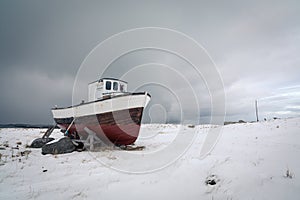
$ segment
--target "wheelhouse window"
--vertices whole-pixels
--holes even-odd
[[[123,92],[124,92],[124,85],[120,84],[120,91]]]
[[[118,90],[118,82],[114,82],[113,85],[113,90],[116,91]]]
[[[111,81],[106,81],[106,84],[105,89],[107,90],[111,90]]]

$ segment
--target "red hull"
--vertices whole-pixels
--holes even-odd
[[[79,134],[80,139],[85,140],[88,136],[87,129],[88,129],[95,133],[97,137],[103,142],[107,144],[120,145],[126,145],[133,144],[136,140],[139,134],[140,126],[142,117],[143,109],[142,107],[138,108],[134,108],[126,110],[123,110],[93,115],[76,118],[70,128],[67,135],[72,138],[76,138]],[[74,118],[64,118],[62,119],[54,119],[58,125],[62,130],[66,130],[72,122]]]

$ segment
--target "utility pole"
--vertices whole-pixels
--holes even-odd
[[[258,101],[256,99],[255,102],[256,115],[257,123],[259,121],[258,116]]]

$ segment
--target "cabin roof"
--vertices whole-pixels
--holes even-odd
[[[128,84],[128,82],[118,79],[114,78],[103,78],[99,79],[95,81],[88,83],[91,84],[96,82],[100,82],[102,80],[113,80],[122,82]]]

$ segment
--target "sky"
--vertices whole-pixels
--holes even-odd
[[[113,35],[131,29],[147,27],[158,27],[175,30],[185,34],[201,44],[213,61],[223,83],[224,87],[219,89],[225,92],[226,121],[242,120],[249,121],[256,121],[254,102],[258,99],[259,118],[291,117],[300,115],[300,25],[300,1],[149,1],[71,1],[67,0],[63,1],[54,0],[50,1],[26,0],[28,1],[0,0],[0,90],[1,94],[0,113],[0,123],[21,123],[52,124],[53,120],[50,109],[55,105],[68,106],[74,103],[72,99],[73,89],[79,69],[84,60],[97,45]],[[169,53],[156,50],[145,50],[131,53],[115,61],[103,75],[116,78],[123,77],[128,81],[130,90],[147,90],[152,94],[152,100],[144,114],[144,122],[180,123],[184,110],[184,119],[191,122],[208,123],[211,116],[211,92],[205,83],[219,77],[196,77],[190,66],[179,58]],[[162,65],[146,65],[142,71],[131,74],[125,74],[134,66],[141,65],[149,63],[158,63]],[[181,76],[170,73],[170,68],[162,67],[166,65],[177,70]],[[154,82],[167,80],[168,86],[164,87]],[[138,86],[144,81],[154,80],[152,84]],[[198,101],[201,115],[195,108]],[[176,94],[181,94],[181,98],[177,98]]]

